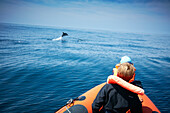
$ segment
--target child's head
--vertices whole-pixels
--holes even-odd
[[[129,81],[133,76],[135,72],[135,69],[133,65],[128,63],[122,63],[118,69],[118,74],[117,75],[121,78],[127,81]]]
[[[120,63],[122,64],[123,63],[128,63],[132,64],[132,62],[130,58],[131,57],[125,56],[124,55],[121,59]]]

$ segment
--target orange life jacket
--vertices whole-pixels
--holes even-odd
[[[127,82],[121,78],[113,75],[110,75],[107,79],[107,83],[110,84],[117,84],[126,89],[132,92],[137,94],[142,95],[144,94],[144,90],[141,88],[129,83],[130,82]]]

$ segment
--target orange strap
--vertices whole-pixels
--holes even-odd
[[[144,90],[141,88],[127,82],[121,78],[113,75],[110,75],[107,79],[107,83],[110,84],[117,84],[126,89],[134,93],[136,93],[140,95],[143,95],[144,94]]]

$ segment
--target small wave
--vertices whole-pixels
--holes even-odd
[[[60,37],[58,38],[52,39],[52,41],[62,40],[62,37]]]
[[[29,42],[23,40],[19,40],[5,39],[0,39],[0,43],[5,44],[29,44]]]

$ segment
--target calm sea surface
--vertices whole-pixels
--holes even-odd
[[[58,28],[54,28],[38,26],[19,25],[11,24],[0,24],[0,113],[13,113],[30,112],[37,113],[41,112],[48,113],[52,113],[66,103],[70,98],[74,98],[84,93],[95,86],[106,81],[108,75],[112,75],[112,68],[119,62],[121,57],[125,55],[130,56],[136,68],[136,80],[141,80],[145,91],[149,98],[151,99],[161,112],[170,112],[170,35],[152,35],[127,33],[123,33],[102,31],[81,30]],[[64,40],[52,41],[52,39],[60,37],[64,31],[70,35],[62,39]]]

